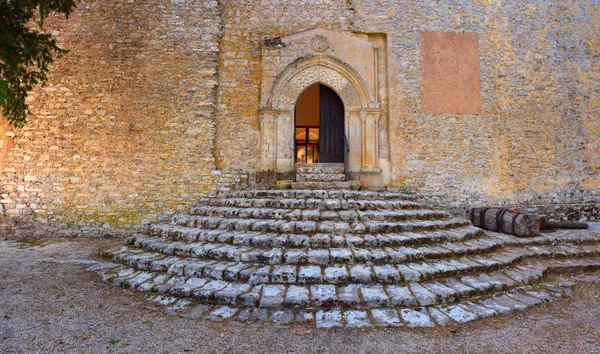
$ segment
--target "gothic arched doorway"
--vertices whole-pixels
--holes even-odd
[[[295,108],[295,147],[296,163],[344,163],[344,142],[343,138],[345,130],[344,123],[345,118],[344,105],[341,99],[336,92],[327,86],[320,84],[316,84],[309,87],[299,96]]]

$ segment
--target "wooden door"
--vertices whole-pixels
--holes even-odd
[[[325,163],[344,163],[344,144],[343,140],[344,130],[344,106],[342,100],[333,90],[326,86],[320,84],[320,136],[319,140],[320,152],[320,162]]]

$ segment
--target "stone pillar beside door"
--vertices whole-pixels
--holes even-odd
[[[293,179],[295,158],[295,129],[294,114],[293,109],[289,111],[282,111],[278,112],[276,124],[276,133],[272,142],[272,143],[277,145],[276,154],[276,167],[278,179]]]
[[[260,145],[260,151],[261,155],[260,164],[260,171],[263,172],[276,171],[276,158],[277,146],[276,142],[277,122],[277,112],[273,110],[264,110],[261,112],[260,123],[261,136]]]
[[[380,172],[379,161],[379,143],[378,141],[379,129],[378,125],[381,114],[381,110],[372,110],[364,109],[360,111],[361,137],[361,172]]]

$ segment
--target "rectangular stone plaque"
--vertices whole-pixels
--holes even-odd
[[[471,32],[460,33],[446,32],[422,32],[420,38],[422,81],[422,109],[424,113],[481,114],[480,69],[478,47],[479,34]]]

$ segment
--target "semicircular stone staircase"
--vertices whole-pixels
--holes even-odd
[[[143,233],[128,238],[123,246],[102,253],[111,260],[92,267],[107,283],[153,294],[153,300],[187,316],[221,320],[252,321],[267,320],[279,323],[305,322],[321,327],[430,326],[467,321],[522,309],[563,297],[570,290],[551,283],[552,274],[576,270],[594,270],[600,267],[600,235],[592,233],[570,236],[558,233],[525,238],[481,231],[464,218],[453,218],[447,212],[431,209],[404,194],[332,190],[259,190],[218,192],[200,200],[184,214],[173,215],[163,222],[150,225]]]

